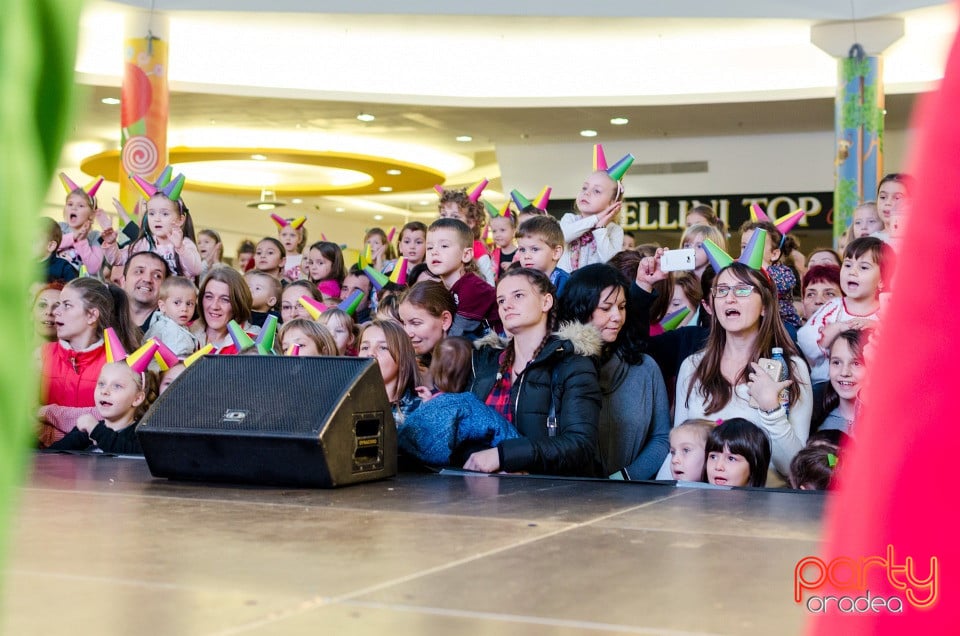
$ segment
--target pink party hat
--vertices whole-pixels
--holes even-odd
[[[593,171],[606,171],[608,167],[603,149],[601,144],[595,144],[593,148]]]
[[[387,241],[388,243],[392,243],[396,234],[397,230],[396,226],[390,228],[390,230],[387,237]]]
[[[436,184],[435,186],[434,184],[434,190],[441,196],[444,194],[445,190],[440,184]]]
[[[91,199],[95,196],[100,187],[104,181],[104,177],[100,176],[92,181],[85,188],[87,194]]]
[[[291,344],[288,348],[285,353],[286,356],[300,356],[300,348],[301,348],[299,344]]]
[[[148,199],[155,195],[158,189],[152,184],[138,175],[136,174],[131,174],[130,177],[139,191],[140,191],[144,198]]]
[[[534,207],[541,211],[546,212],[552,190],[551,186],[545,186],[537,196],[533,203]]]
[[[517,189],[513,189],[510,194],[511,198],[516,206],[517,206],[518,210],[523,211],[532,206],[532,202],[521,194]]]
[[[781,234],[785,235],[795,227],[804,217],[806,213],[803,209],[797,209],[775,220],[774,224],[781,233]]]
[[[708,259],[716,274],[723,269],[733,263],[734,259],[724,250],[714,243],[711,239],[708,238],[703,241],[703,249],[706,251]]]
[[[154,355],[154,359],[157,363],[162,371],[165,371],[179,363],[179,358],[175,353],[158,338],[151,338],[149,339],[157,344],[157,349]]]
[[[275,213],[271,213],[270,217],[278,227],[278,230],[285,227],[290,224],[285,218]]]
[[[770,218],[757,203],[752,203],[750,209],[750,213],[751,221],[756,222],[767,222],[772,220]]]
[[[231,320],[228,324],[228,331],[238,353],[250,347],[254,346],[254,341],[241,327],[235,320]]]
[[[364,267],[363,271],[371,281],[372,284],[377,291],[380,291],[386,284],[390,282],[388,278],[383,274],[370,265]]]
[[[306,310],[313,320],[318,320],[320,316],[328,307],[328,306],[321,302],[316,300],[309,296],[303,296],[298,299],[298,301],[304,308]]]
[[[767,231],[761,228],[757,228],[754,232],[739,258],[738,262],[748,265],[751,269],[760,270],[763,266],[763,260],[764,250],[766,245]]]
[[[69,194],[75,191],[81,189],[62,171],[59,175],[63,187],[67,194]]]
[[[206,355],[213,353],[215,347],[209,343],[186,358],[183,362],[185,367],[189,367],[199,359]]]
[[[329,242],[327,238],[324,233],[321,232],[321,239],[324,241]]]
[[[352,293],[337,306],[337,308],[350,315],[354,315],[360,304],[363,300],[365,296],[364,292],[356,288]]]
[[[472,187],[468,192],[468,197],[470,201],[474,203],[478,201],[483,191],[489,183],[488,179],[484,178],[479,182]]]
[[[91,201],[95,196],[99,188],[102,184],[104,180],[104,177],[100,176],[91,181],[85,188],[81,188],[64,173],[62,172],[58,175],[67,194],[70,194],[79,191],[84,193]]]
[[[628,171],[635,159],[634,155],[628,153],[606,171],[611,178],[616,181],[621,181],[626,172]]]
[[[150,363],[153,359],[158,347],[155,341],[152,338],[135,351],[127,356],[125,361],[131,369],[138,373],[144,373],[148,368]]]
[[[289,223],[294,229],[298,230],[305,224],[306,220],[306,216],[301,216],[292,219]]]
[[[338,298],[341,293],[341,287],[334,278],[319,282],[317,287],[323,296],[330,298]]]
[[[670,313],[664,317],[660,324],[664,331],[670,331],[676,329],[690,313],[690,310],[687,306]]]
[[[400,257],[397,261],[392,272],[390,273],[389,281],[399,285],[406,285],[407,272],[408,268],[408,262],[406,258]]]
[[[272,355],[274,351],[275,342],[278,320],[277,316],[269,313],[260,332],[254,342],[254,344],[261,355]]]
[[[109,327],[104,330],[104,342],[106,359],[108,363],[123,361],[128,356],[118,336],[112,327]]]
[[[179,200],[185,180],[185,176],[181,174],[171,181],[172,170],[172,166],[167,166],[155,183],[151,183],[139,175],[135,174],[129,175],[140,192],[148,199],[160,192],[169,199],[173,201]]]

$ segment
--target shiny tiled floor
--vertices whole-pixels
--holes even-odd
[[[142,459],[39,454],[23,494],[6,575],[2,628],[5,634],[313,634],[425,634],[788,634],[802,631],[803,609],[792,602],[793,564],[816,549],[824,498],[817,494],[690,489],[661,485],[508,477],[417,474],[335,490],[300,490],[180,483],[153,479]]]

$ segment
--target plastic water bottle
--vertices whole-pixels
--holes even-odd
[[[784,356],[783,348],[775,347],[771,351],[771,355],[772,359],[780,362],[780,372],[778,380],[781,382],[789,379],[788,363]],[[788,414],[789,411],[790,397],[789,388],[783,388],[779,394],[779,399],[780,403]]]

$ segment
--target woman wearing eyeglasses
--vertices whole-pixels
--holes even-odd
[[[711,330],[704,350],[687,358],[682,364],[678,375],[674,426],[692,418],[721,419],[744,418],[762,428],[770,439],[772,450],[772,466],[780,475],[770,474],[767,486],[785,485],[792,457],[805,445],[808,436],[813,403],[809,370],[780,319],[776,289],[765,273],[736,262],[720,271],[713,284],[710,301],[712,309]],[[770,377],[758,364],[759,358],[770,358],[773,347],[782,347],[789,366],[789,380],[782,382]],[[781,389],[789,395],[789,404],[785,407],[780,400]]]

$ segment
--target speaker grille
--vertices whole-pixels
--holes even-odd
[[[153,416],[148,423],[168,430],[186,432],[232,432],[256,435],[268,427],[270,435],[319,435],[322,426],[337,409],[341,401],[350,399],[350,389],[375,360],[358,358],[251,356],[230,360],[226,357],[208,356],[185,372],[176,382],[192,383],[199,398],[196,404],[165,404],[165,400],[173,399],[184,393],[167,390],[152,406]],[[241,392],[232,387],[245,387]]]

